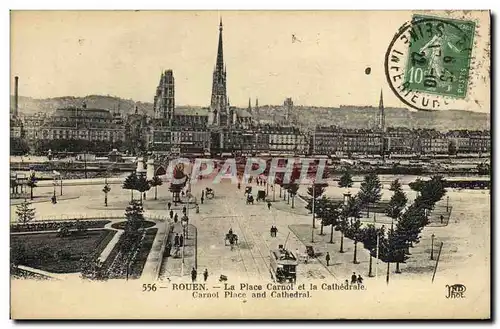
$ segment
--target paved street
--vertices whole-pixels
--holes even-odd
[[[286,244],[287,249],[304,253],[306,245],[312,245],[321,256],[305,264],[298,265],[298,282],[312,278],[344,280],[355,272],[367,277],[369,256],[362,244],[358,244],[358,264],[353,264],[353,242],[345,238],[344,245],[345,253],[339,253],[340,232],[334,232],[334,244],[329,244],[330,227],[325,227],[325,236],[319,236],[319,222],[314,233],[315,241],[311,244],[311,216],[304,207],[304,202],[296,197],[294,209],[280,197],[278,187],[270,211],[265,203],[256,201],[254,205],[245,205],[244,187],[252,184],[254,196],[260,188],[265,190],[265,186],[258,187],[255,183],[241,186],[240,190],[227,179],[220,184],[210,185],[215,191],[215,199],[205,199],[204,204],[200,204],[200,213],[196,214],[194,208],[189,211],[190,224],[197,229],[197,249],[198,275],[200,279],[205,268],[210,272],[210,279],[216,279],[222,274],[235,279],[254,280],[270,280],[269,263],[269,252],[280,244]],[[453,209],[448,226],[442,227],[426,227],[422,233],[421,242],[412,249],[412,254],[406,265],[401,263],[402,275],[393,275],[391,279],[401,279],[416,276],[431,277],[435,262],[430,260],[431,234],[435,234],[435,253],[440,242],[444,243],[438,275],[443,271],[456,275],[459,271],[458,263],[466,267],[483,266],[489,259],[489,242],[481,238],[489,235],[489,195],[487,191],[448,190],[448,195]],[[108,197],[108,208],[104,207],[104,196],[101,185],[64,186],[64,195],[79,198],[63,200],[54,205],[49,202],[33,203],[38,219],[66,219],[74,217],[92,217],[103,218],[123,215],[126,206],[130,200],[130,191],[122,189],[120,185],[113,185]],[[149,191],[144,202],[145,214],[150,217],[169,217],[165,206],[171,199],[171,194],[168,190],[169,184],[165,182],[158,190],[158,200],[153,200],[154,190]],[[163,279],[179,280],[180,260],[169,257],[161,272]],[[189,280],[190,270],[194,263],[194,239],[189,239],[186,249],[185,269],[183,281]],[[233,249],[224,243],[225,235],[231,227],[240,241]],[[345,191],[333,185],[327,188],[325,195],[339,199]],[[193,185],[193,193],[200,201],[201,191],[209,184],[207,179]],[[52,193],[52,187],[37,187],[34,192],[35,196],[46,196]],[[388,200],[392,194],[385,183],[382,200]],[[377,213],[377,224],[388,223],[386,216]],[[269,231],[272,224],[278,228],[277,237],[271,238]],[[324,256],[328,250],[332,259],[330,266],[326,267]],[[379,277],[385,275],[385,264],[380,262],[378,268]],[[414,193],[405,185],[404,190],[410,201],[414,198]],[[15,206],[11,205],[11,221],[16,221]],[[349,190],[354,195],[359,187],[359,183]],[[307,193],[304,185],[298,192],[303,195]],[[447,202],[443,200],[438,204],[444,208]],[[372,219],[363,219],[367,224]],[[140,197],[135,191],[134,198]],[[394,263],[391,268],[393,273],[395,267]],[[176,210],[180,217],[182,211]],[[374,273],[376,264],[374,260]]]

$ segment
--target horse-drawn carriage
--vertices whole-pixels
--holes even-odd
[[[252,204],[253,206],[254,202],[254,198],[253,195],[249,194],[248,193],[246,200],[246,204],[249,205],[247,204]]]
[[[257,202],[261,201],[265,201],[266,195],[266,191],[264,190],[259,190],[257,194],[257,198],[256,200]]]
[[[205,195],[207,199],[213,199],[215,195],[214,190],[212,188],[208,188],[208,186],[205,191]]]

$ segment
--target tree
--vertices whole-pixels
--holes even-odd
[[[340,178],[338,184],[339,187],[344,188],[349,188],[353,186],[353,182],[351,173],[347,170],[346,170]]]
[[[125,216],[127,220],[125,231],[135,232],[142,226],[144,219],[142,203],[138,200],[132,200],[126,208],[125,211]]]
[[[32,204],[25,199],[22,203],[17,206],[16,213],[18,218],[18,222],[23,224],[27,223],[31,221],[35,218],[35,209],[30,207],[31,205]]]
[[[343,205],[341,212],[340,220],[337,225],[336,230],[341,231],[341,244],[339,252],[344,253],[343,246],[343,240],[344,236],[348,236],[349,235],[354,238],[353,232],[357,230],[352,230],[350,218],[360,219],[361,215],[360,213],[361,211],[361,201],[358,196],[356,196],[348,199],[347,204]]]
[[[364,248],[368,250],[370,255],[369,264],[369,272],[368,276],[373,277],[372,269],[372,265],[373,257],[378,257],[376,247],[377,249],[377,237],[379,238],[379,242],[385,236],[384,227],[380,228],[376,228],[374,224],[368,224],[362,231],[361,237],[361,241],[363,244]]]
[[[150,189],[150,185],[149,182],[144,175],[140,175],[139,177],[138,175],[137,181],[136,190],[140,192],[141,197],[140,198],[141,204],[143,200],[143,193],[149,190]]]
[[[312,211],[313,207],[313,201],[314,203],[314,207],[316,207],[316,200],[321,197],[325,190],[328,185],[329,184],[323,183],[314,183],[310,188],[309,186],[307,192],[311,197],[311,198],[306,206],[306,210],[307,208],[312,214],[313,212],[313,228],[315,228],[315,212]]]
[[[367,219],[369,216],[369,212],[370,204],[378,202],[381,198],[381,191],[382,187],[380,181],[378,177],[375,173],[370,173],[364,177],[364,181],[362,182],[359,194],[359,198],[362,205],[367,205]]]
[[[400,182],[399,183],[399,179],[397,179],[392,182],[390,187],[389,190],[394,192],[394,191],[398,190],[402,190],[402,186]]]
[[[292,202],[292,208],[294,208],[294,200],[299,188],[299,184],[295,183],[290,183],[288,187],[288,192],[290,196],[291,194]]]
[[[425,209],[430,210],[434,209],[435,204],[443,198],[446,193],[443,177],[439,176],[433,176],[430,180],[423,182],[420,187],[419,194],[415,201],[417,205]]]
[[[451,155],[456,155],[457,153],[457,148],[456,141],[454,140],[450,140],[448,146],[448,154]]]
[[[402,210],[406,207],[407,201],[408,201],[406,196],[402,189],[402,187],[398,180],[394,180],[391,185],[391,189],[394,193],[391,198],[386,210],[386,214],[393,219],[397,220],[401,214]]]
[[[131,202],[134,200],[133,195],[133,191],[136,190],[138,182],[138,178],[135,171],[134,171],[126,178],[122,186],[123,189],[126,189],[131,190]]]
[[[162,185],[163,183],[162,179],[158,176],[154,175],[156,176],[153,176],[149,183],[151,187],[154,187],[155,189],[155,195],[154,199],[157,200],[157,187]]]
[[[102,190],[105,196],[105,205],[107,208],[108,204],[108,193],[109,193],[111,189],[108,183],[106,182]]]
[[[321,228],[320,235],[323,235],[323,228],[326,224],[327,225],[329,213],[332,209],[331,208],[331,203],[329,199],[325,196],[323,195],[320,199],[316,199],[315,206],[315,218],[320,219],[321,221]]]
[[[36,186],[37,188],[37,177],[36,179],[35,174],[36,173],[32,172],[28,180],[26,185],[30,188],[30,200],[33,200],[33,190]]]
[[[345,236],[353,240],[354,244],[354,248],[353,263],[357,265],[357,243],[362,239],[361,232],[362,234],[360,216],[361,218],[361,202],[358,197],[354,197],[349,199],[346,208],[346,212],[347,218],[351,218],[348,221],[348,225],[346,225],[344,233]]]

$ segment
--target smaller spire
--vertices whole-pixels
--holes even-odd
[[[379,105],[379,109],[383,109],[384,108],[383,101],[383,92],[381,88],[380,96]]]
[[[252,107],[251,106],[251,98],[249,97],[248,105],[248,109],[252,110],[251,109]]]
[[[219,30],[222,31],[223,30],[222,17],[221,15],[220,20]]]

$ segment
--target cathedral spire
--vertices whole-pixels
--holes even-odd
[[[217,56],[213,76],[211,106],[211,113],[209,119],[209,125],[225,125],[230,119],[228,116],[229,98],[227,97],[226,82],[226,70],[223,55],[223,46],[222,33],[223,29],[222,22],[222,17],[220,20],[218,45]]]
[[[219,33],[218,49],[217,56],[216,66],[216,70],[220,72],[223,72],[224,66],[223,53],[223,49],[222,30],[223,32],[222,18],[220,18]]]

